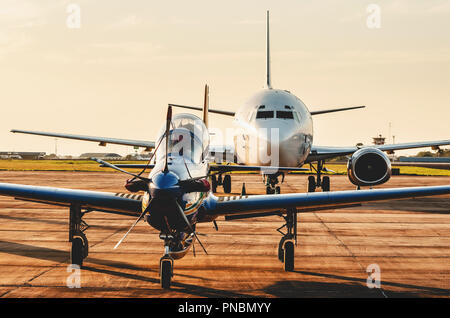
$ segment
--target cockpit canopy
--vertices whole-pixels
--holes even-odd
[[[170,127],[169,136],[168,149],[169,157],[181,156],[195,163],[199,163],[207,156],[209,149],[209,133],[203,121],[195,115],[182,113],[173,116]],[[158,135],[159,137],[156,144],[158,148],[156,154],[157,159],[165,157],[166,150],[165,131],[166,127],[165,123],[160,130]]]

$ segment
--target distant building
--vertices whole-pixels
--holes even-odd
[[[79,156],[80,159],[89,159],[93,157],[104,160],[121,160],[122,158],[122,156],[116,153],[84,153]]]
[[[384,145],[385,143],[385,139],[386,139],[384,136],[383,138],[381,134],[377,137],[373,137],[373,144],[378,145]]]
[[[15,159],[34,160],[38,160],[43,159],[46,154],[45,152],[0,152],[0,159]]]

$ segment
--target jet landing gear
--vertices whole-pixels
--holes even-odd
[[[72,204],[70,207],[69,232],[69,240],[72,244],[71,250],[70,257],[71,264],[77,265],[81,268],[83,264],[83,260],[88,256],[88,241],[86,235],[83,233],[90,227],[87,223],[82,220],[83,215],[91,211],[82,212],[80,206],[76,204]]]
[[[294,255],[295,247],[297,244],[297,212],[295,208],[291,208],[286,210],[286,216],[282,216],[284,217],[286,223],[281,227],[276,230],[283,235],[283,236],[279,243],[278,252],[278,257],[281,262],[284,263],[284,271],[294,271]],[[285,226],[287,231],[285,234],[282,230]]]
[[[281,184],[282,183],[284,182],[285,175],[283,172],[279,172],[275,174],[263,175],[263,181],[265,181],[266,188],[266,194],[281,194],[281,187],[276,185],[279,183],[278,178],[281,174],[282,178]],[[267,179],[265,180],[265,179],[267,175]]]
[[[160,261],[160,284],[163,289],[169,289],[171,285],[171,281],[173,276],[173,271],[174,259],[169,255],[170,249],[170,244],[173,239],[171,235],[164,234],[160,234],[160,238],[164,240],[164,254]]]
[[[310,163],[311,170],[317,171],[316,172],[316,178],[313,176],[309,176],[308,179],[308,192],[315,192],[316,188],[322,188],[322,192],[326,192],[330,191],[330,177],[328,176],[323,176],[322,178],[322,171],[329,171],[324,166],[325,161],[321,160],[317,162],[317,168],[316,168],[311,164]]]
[[[227,174],[222,177],[222,176],[220,173],[216,179],[216,176],[214,175],[211,176],[211,184],[212,192],[215,193],[217,192],[217,186],[223,186],[224,193],[231,193],[231,176]]]

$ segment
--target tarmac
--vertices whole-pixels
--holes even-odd
[[[68,240],[68,224],[69,212],[67,208],[22,201],[0,196],[0,297],[223,297],[415,297],[450,297],[450,195],[444,196],[379,202],[346,209],[301,213],[298,218],[298,245],[295,250],[295,271],[286,273],[277,257],[277,248],[281,235],[275,230],[284,224],[283,219],[278,216],[229,221],[219,218],[217,232],[212,223],[202,223],[196,227],[208,252],[206,256],[198,244],[183,259],[175,261],[173,282],[170,290],[162,290],[159,283],[159,260],[163,252],[163,244],[156,231],[141,221],[117,250],[112,249],[135,220],[129,217],[97,212],[88,213],[83,219],[91,226],[86,232],[89,242],[89,254],[76,280],[69,266],[70,244]],[[117,173],[0,171],[0,181],[14,183],[117,192],[125,192],[124,186],[127,176]],[[383,187],[425,186],[450,184],[450,177],[394,176]],[[265,190],[260,175],[233,175],[232,193],[239,194],[244,181],[247,194],[263,194]],[[285,182],[281,185],[282,193],[305,192],[307,175],[287,175]],[[331,176],[331,190],[350,190],[355,188],[345,176]],[[367,279],[372,269],[380,269],[371,276],[380,280]]]

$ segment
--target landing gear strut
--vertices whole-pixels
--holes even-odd
[[[223,185],[224,193],[230,193],[231,191],[231,176],[227,174],[228,175],[223,176],[223,179],[221,174],[219,174],[217,179],[215,175],[211,176],[211,184],[212,192],[215,193],[217,192],[217,186]]]
[[[88,256],[88,241],[86,235],[83,233],[90,227],[87,223],[82,220],[83,215],[89,212],[89,211],[82,212],[80,206],[76,204],[72,204],[70,207],[69,232],[69,240],[72,244],[71,250],[70,257],[71,264],[77,265],[81,268],[83,264],[83,260]]]
[[[169,255],[171,241],[173,238],[171,235],[161,234],[159,238],[164,239],[164,254],[162,258],[160,260],[160,283],[162,288],[165,289],[169,289],[171,285],[171,280],[173,276],[173,266],[174,262],[173,258]]]
[[[324,166],[324,160],[319,160],[317,164],[317,168],[316,168],[311,164],[310,163],[311,170],[315,170],[316,172],[316,178],[313,176],[309,176],[308,179],[308,192],[315,192],[316,187],[317,188],[322,188],[322,191],[325,192],[330,191],[330,180],[329,176],[323,176],[322,178],[322,171],[326,171],[326,169]]]
[[[281,262],[284,263],[284,271],[294,271],[294,251],[297,244],[297,212],[295,208],[290,208],[286,210],[286,216],[282,216],[284,217],[286,223],[281,227],[276,230],[283,235],[283,236],[279,243],[278,252],[278,257]],[[287,231],[285,234],[282,230],[285,226]]]
[[[283,172],[279,172],[275,174],[265,175],[263,175],[263,180],[265,180],[266,190],[266,194],[281,194],[281,187],[276,185],[279,183],[278,178],[281,174],[282,178],[281,184],[282,183],[284,182],[285,175]],[[266,175],[267,177],[266,181],[265,179]]]

